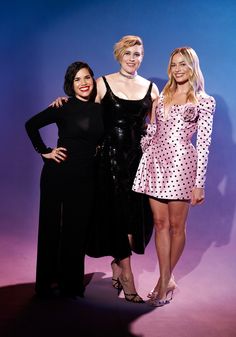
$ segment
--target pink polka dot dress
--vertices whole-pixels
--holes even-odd
[[[136,192],[146,194],[152,197],[163,199],[184,200],[189,200],[194,186],[204,189],[209,149],[211,139],[213,116],[215,109],[215,102],[214,98],[204,93],[198,93],[198,104],[188,103],[181,105],[175,105],[171,106],[167,117],[165,117],[164,110],[163,96],[161,93],[159,102],[156,109],[156,123],[148,124],[147,133],[141,140],[141,145],[143,153],[135,178],[132,189]],[[196,131],[197,135],[196,147],[192,144],[191,139]]]

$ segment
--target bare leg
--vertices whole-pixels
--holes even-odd
[[[179,260],[181,256],[185,246],[186,236],[186,221],[188,213],[189,207],[189,202],[185,201],[172,201],[168,203],[169,207],[169,211],[171,228],[170,235],[171,233],[171,270],[172,272],[174,268]]]
[[[134,282],[133,273],[132,273],[130,257],[128,257],[119,261],[119,265],[121,269],[121,273],[119,277],[120,282],[123,288],[126,300],[129,301],[136,303],[142,303],[144,302],[140,296],[137,293]]]
[[[112,286],[117,289],[121,288],[120,287],[119,277],[121,273],[121,269],[119,265],[119,260],[117,259],[113,259],[111,263],[112,275]]]
[[[113,259],[111,263],[112,273],[112,283],[113,287],[119,289],[119,277],[123,268],[124,272],[124,274],[129,275],[132,273],[131,269],[130,258],[127,259],[129,260],[124,259],[124,261],[123,261],[119,259]],[[128,233],[128,237],[131,248],[132,246],[132,235]],[[120,263],[121,261],[121,265]]]
[[[152,211],[155,228],[155,241],[158,259],[159,262],[160,278],[154,290],[154,292],[158,293],[158,297],[161,299],[166,297],[166,291],[171,275],[171,266],[170,264],[171,258],[170,254],[171,250],[170,231],[168,203],[158,201],[150,198],[150,203]]]
[[[130,257],[128,257],[121,260],[120,261],[119,265],[121,269],[120,280],[121,278],[122,283],[126,283],[128,286],[130,294],[131,293],[137,292],[136,291],[134,283],[132,269],[131,271]]]
[[[189,203],[186,201],[172,201],[162,202],[154,199],[150,199],[150,204],[152,209],[156,233],[155,234],[155,240],[158,258],[159,261],[160,277],[154,290],[160,299],[164,299],[166,295],[167,289],[173,289],[176,285],[174,280],[171,276],[172,272],[178,261],[183,251],[185,244],[185,224],[189,207]]]
[[[131,260],[129,255],[128,257],[127,257],[123,259],[114,259],[111,263],[112,273],[113,271],[112,280],[112,286],[120,291],[123,289],[125,295],[125,299],[128,301],[135,303],[145,303],[142,299],[137,293],[134,282],[134,279],[131,267]],[[132,247],[132,235],[128,235],[129,242],[131,247]]]

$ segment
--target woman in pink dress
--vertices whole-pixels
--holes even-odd
[[[133,191],[148,195],[153,215],[155,230],[155,242],[159,264],[160,276],[153,290],[148,294],[150,304],[157,306],[162,306],[168,303],[168,294],[177,287],[172,273],[184,249],[186,236],[186,221],[190,203],[194,205],[201,204],[204,200],[204,189],[209,149],[211,139],[213,116],[215,108],[215,99],[205,93],[204,86],[204,79],[199,64],[199,60],[195,51],[189,47],[182,47],[174,50],[171,55],[168,67],[168,75],[169,79],[154,108],[151,122],[148,126],[146,135],[141,140],[143,155],[137,171],[133,186]],[[191,142],[191,138],[197,132],[196,148]]]

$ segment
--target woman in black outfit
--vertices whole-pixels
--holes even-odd
[[[135,287],[130,258],[133,251],[139,254],[143,254],[152,232],[153,223],[148,200],[145,195],[137,195],[132,190],[132,185],[142,154],[140,143],[141,138],[145,131],[146,117],[151,113],[153,101],[160,95],[155,84],[138,75],[138,70],[142,62],[144,53],[143,43],[140,37],[129,35],[121,38],[114,46],[114,55],[120,66],[119,71],[97,79],[97,96],[96,101],[100,102],[103,107],[104,115],[105,136],[100,148],[98,165],[97,170],[95,207],[93,225],[95,233],[91,238],[87,253],[92,256],[112,255],[114,259],[111,264],[113,273],[112,278],[113,288],[123,289],[126,300],[136,303],[143,303],[142,298],[138,295]]]
[[[39,296],[48,297],[55,296],[55,289],[65,296],[74,297],[78,296],[83,297],[84,291],[84,264],[85,250],[88,234],[89,217],[93,200],[94,161],[97,144],[103,132],[101,105],[94,102],[96,94],[96,86],[91,68],[84,62],[74,62],[68,68],[65,75],[64,88],[65,93],[70,97],[68,103],[58,109],[50,107],[36,115],[26,122],[26,129],[29,137],[36,151],[42,155],[44,162],[41,176],[40,191],[40,207],[37,262],[36,281],[36,292]],[[47,148],[42,139],[38,130],[43,127],[53,123],[57,124],[59,136],[56,149]]]

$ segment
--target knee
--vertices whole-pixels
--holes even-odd
[[[174,221],[172,221],[170,225],[170,231],[172,235],[176,236],[180,236],[185,235],[186,231],[186,227],[185,224],[176,222]]]
[[[169,222],[164,218],[155,218],[155,216],[153,220],[154,222],[154,227],[156,232],[159,232],[167,230],[169,231],[170,227],[169,229]]]

